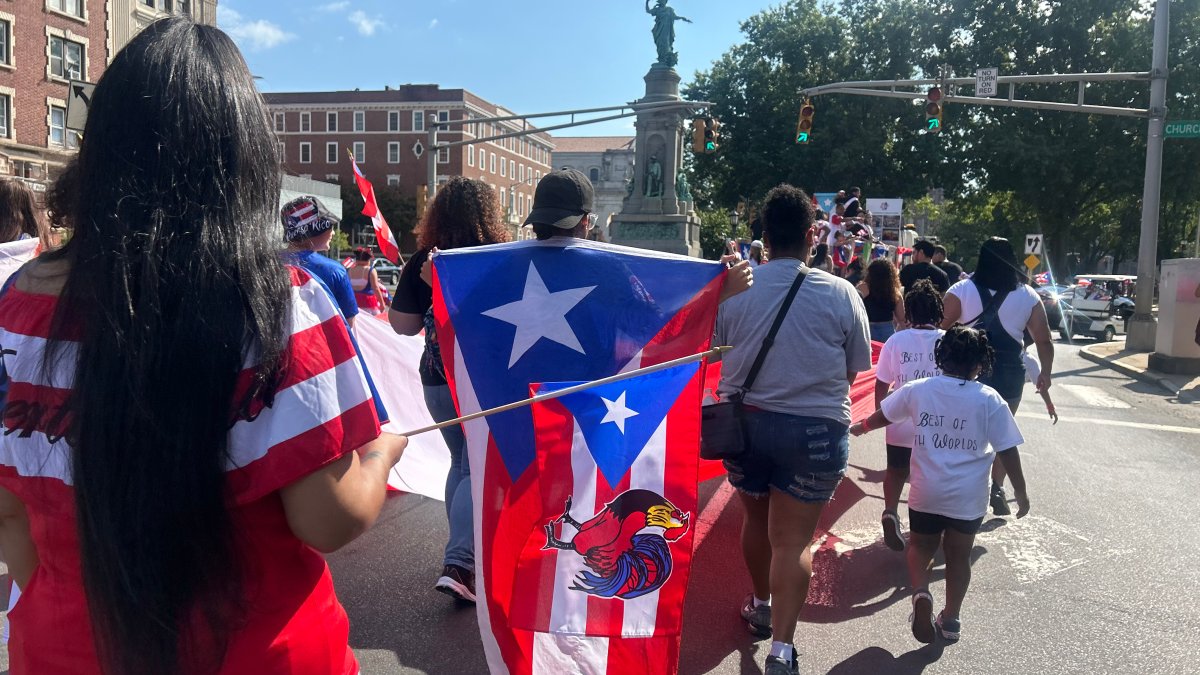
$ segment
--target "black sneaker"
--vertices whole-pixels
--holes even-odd
[[[474,578],[474,573],[456,565],[447,565],[443,567],[442,575],[435,584],[435,590],[446,594],[460,601],[472,603],[476,602]]]
[[[958,642],[961,636],[961,621],[958,619],[948,619],[944,617],[944,611],[937,616],[935,622],[935,626],[938,632],[945,641],[952,643]]]
[[[765,662],[764,675],[799,675],[798,654],[793,646],[793,654],[790,662],[778,657],[768,655]]]
[[[905,547],[905,541],[901,529],[898,515],[893,511],[883,511],[881,523],[883,531],[883,535],[886,546],[893,551],[904,551]]]
[[[741,608],[741,617],[746,621],[749,632],[757,638],[767,638],[772,636],[771,619],[771,608],[769,604],[755,607],[753,592],[747,596]]]
[[[990,505],[994,514],[998,516],[1004,516],[1011,515],[1011,510],[1008,505],[1006,496],[1003,487],[993,481],[990,498]]]

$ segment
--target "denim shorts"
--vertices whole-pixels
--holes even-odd
[[[1026,379],[1026,370],[1022,361],[1005,356],[997,356],[992,368],[992,372],[987,375],[979,377],[979,382],[994,388],[1010,406],[1020,404]]]
[[[802,502],[823,503],[830,500],[846,471],[849,451],[849,437],[847,425],[832,420],[783,414],[746,407],[746,422],[748,442],[745,454],[723,462],[731,485],[743,493],[757,497],[768,495],[771,486]]]

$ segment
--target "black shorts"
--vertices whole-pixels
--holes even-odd
[[[926,513],[909,508],[909,528],[911,532],[924,535],[938,535],[948,529],[964,534],[973,535],[977,534],[983,522],[983,517],[972,520],[965,520],[950,518],[942,515]]]
[[[889,444],[886,445],[887,463],[888,468],[908,470],[909,469],[912,450],[910,447],[906,447]]]

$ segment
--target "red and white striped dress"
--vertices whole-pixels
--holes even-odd
[[[340,314],[320,284],[302,270],[289,268],[292,284],[291,333],[283,378],[272,405],[250,420],[240,420],[230,429],[227,486],[231,494],[240,560],[245,586],[241,601],[249,614],[231,637],[222,675],[351,675],[359,670],[348,644],[349,621],[336,596],[325,559],[290,532],[278,490],[378,437],[380,429],[367,382]],[[13,286],[0,301],[0,344],[10,382],[0,438],[0,485],[17,495],[26,505],[40,563],[11,616],[10,662],[13,675],[99,672],[82,583],[68,443],[62,436],[66,420],[60,409],[69,392],[75,365],[68,357],[49,373],[42,372],[42,357],[57,297],[23,292]]]

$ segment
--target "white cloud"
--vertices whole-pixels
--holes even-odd
[[[429,22],[429,29],[431,30],[437,27],[439,23],[439,21],[436,17]]]
[[[375,34],[377,30],[385,26],[383,19],[369,17],[363,10],[357,10],[349,15],[349,20],[355,27],[361,35],[367,36],[371,36]]]
[[[273,48],[294,39],[295,35],[287,32],[276,24],[262,19],[251,21],[247,21],[244,16],[235,10],[225,5],[218,5],[218,25],[228,33],[244,48],[254,51],[259,51]]]
[[[351,3],[347,0],[340,0],[342,1],[331,2],[317,7],[318,11],[329,12],[339,12],[348,9]]]

